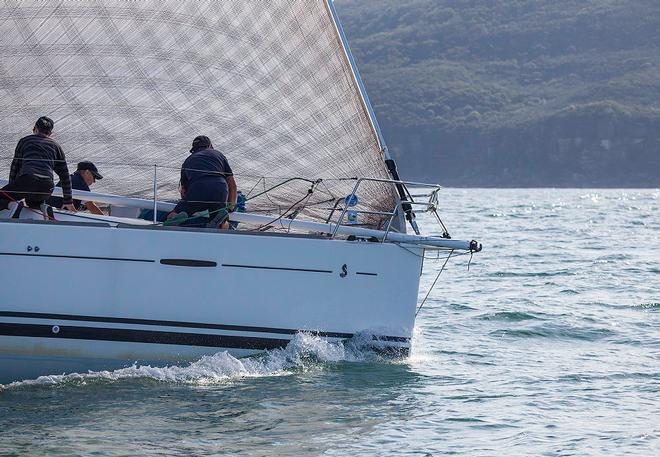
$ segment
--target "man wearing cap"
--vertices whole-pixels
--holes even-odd
[[[90,187],[95,181],[104,178],[98,171],[97,167],[91,161],[83,161],[77,164],[77,169],[70,177],[71,185],[74,190],[90,191]],[[93,214],[102,215],[104,214],[100,208],[92,201],[81,202],[81,200],[73,200],[73,204],[76,210],[80,211],[86,209]],[[63,201],[62,197],[51,197],[48,201],[49,205],[59,208],[62,207]],[[56,185],[61,188],[61,181]]]
[[[214,149],[210,139],[205,136],[199,136],[194,139],[190,150],[191,154],[184,162],[181,169],[181,194],[182,198],[168,218],[170,219],[179,213],[185,212],[190,216],[198,212],[206,210],[212,213],[211,218],[223,210],[231,211],[236,202],[237,189],[232,170],[225,156]]]
[[[75,210],[72,203],[71,184],[65,156],[61,147],[51,136],[54,126],[53,120],[45,116],[38,119],[33,128],[33,134],[20,139],[16,147],[15,154],[10,168],[9,183],[0,190],[0,210],[6,209],[11,201],[25,199],[27,204],[30,208],[40,208],[41,204],[51,196],[53,188],[53,171],[58,175],[61,181],[63,190],[63,207],[71,211]]]

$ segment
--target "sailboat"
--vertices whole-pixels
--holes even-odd
[[[439,186],[401,181],[375,116],[331,0],[277,0],[266,2],[191,0],[147,0],[131,2],[117,0],[44,2],[27,0],[0,4],[0,145],[8,152],[42,114],[56,119],[55,137],[71,162],[93,160],[106,176],[92,192],[74,191],[75,198],[107,205],[108,215],[26,208],[17,202],[0,214],[0,383],[52,374],[115,369],[135,363],[158,365],[181,363],[221,351],[244,357],[288,344],[297,332],[309,332],[333,342],[361,337],[378,351],[406,356],[411,346],[422,265],[428,252],[479,252],[481,244],[451,239],[438,216],[440,236],[421,236],[414,214],[424,210],[437,215]],[[172,226],[158,221],[158,213],[171,211],[178,196],[178,176],[193,136],[208,135],[229,160],[246,201],[244,211],[230,213],[232,228]],[[0,153],[0,169],[8,171],[12,155]]]

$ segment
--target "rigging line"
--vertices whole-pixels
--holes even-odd
[[[306,203],[302,205],[300,211],[307,208],[316,206],[324,204],[329,202],[333,200],[326,200],[318,202],[309,204]],[[220,203],[215,200],[186,200],[187,202],[192,203]],[[209,214],[214,214],[224,210],[228,210],[231,205],[227,204],[225,206],[215,210],[209,211]],[[251,212],[261,212],[276,211],[282,207],[275,207],[273,208],[264,208],[260,210],[255,210]],[[309,199],[313,195],[308,192],[305,198]],[[245,199],[246,202],[252,199]]]
[[[292,209],[304,201],[304,200],[309,198],[310,193],[304,197],[296,202],[283,212],[280,216],[273,220],[257,228],[256,231],[263,231],[268,228],[269,228],[276,222],[280,220],[286,216]],[[290,231],[290,227],[293,220],[290,221],[288,231]]]
[[[436,277],[428,291],[425,297],[415,313],[415,318],[418,315],[424,305],[426,301],[430,295],[431,292],[434,288],[440,276],[444,270],[450,258],[451,258],[454,251],[452,250],[451,250],[444,263],[442,267],[438,273]]]
[[[99,160],[94,157],[94,163],[98,165],[109,166],[153,169],[154,163],[146,164],[138,162],[123,162]],[[259,176],[247,174],[232,173],[235,177],[248,179],[253,178],[258,178],[257,186],[260,180],[271,179],[284,179],[287,181],[300,180],[304,180],[311,183],[315,180],[293,176]],[[48,159],[28,158],[8,156],[0,156],[0,160],[5,161],[9,161],[16,160],[20,161],[51,162],[61,162],[74,165],[67,159],[63,160],[59,159]],[[340,182],[355,181],[358,179],[354,177],[343,178],[328,177],[315,179],[330,182]],[[158,164],[158,167],[167,170],[179,171],[183,168],[179,166]],[[204,171],[206,170],[187,168],[185,170],[196,171]],[[224,175],[227,173],[216,172],[217,175]],[[328,194],[333,195],[328,188]]]
[[[306,199],[307,199],[314,193],[314,188],[318,182],[314,182],[310,188],[305,196],[296,202],[292,205],[279,216],[274,220],[262,225],[258,227],[255,231],[263,231],[263,229],[270,226],[281,219],[286,216],[288,212],[301,203]],[[290,228],[290,223],[289,226]]]
[[[323,187],[325,187],[327,193],[332,199],[332,201],[336,200],[337,198],[332,192],[328,186],[328,185],[324,180],[322,183]]]
[[[269,202],[277,208],[277,211],[281,211],[281,207],[278,203],[273,200],[269,194],[269,190],[267,190],[266,185],[266,178],[264,178],[263,181],[263,187],[264,191],[257,195],[265,195]],[[255,198],[257,196],[254,196],[250,198],[250,200]]]
[[[254,185],[247,194],[248,195],[245,195],[246,200],[251,197],[250,196],[256,187],[260,184],[262,180],[266,180],[265,179],[264,177],[261,177]]]
[[[322,181],[323,180],[316,180],[316,181],[300,177],[290,178],[285,180],[267,189],[262,192],[250,197],[250,200],[254,199],[273,190],[286,184],[290,182],[297,181],[303,181],[313,185],[313,186]],[[264,182],[265,184],[265,179]]]
[[[443,238],[450,239],[451,239],[451,237],[444,223],[440,217],[436,209],[433,209],[432,211],[441,227],[443,231]]]
[[[286,233],[290,233],[291,231],[291,226],[294,220],[297,215],[296,213],[298,213],[306,208],[306,203],[308,202],[304,202],[296,209],[290,218],[290,221],[288,225]],[[313,194],[313,190],[311,188],[307,195],[305,199],[309,200]]]
[[[320,184],[322,185],[323,189],[319,188],[318,191],[330,197],[329,198],[328,200],[324,200],[323,203],[332,201],[334,202],[337,198],[332,192],[325,181],[321,178],[319,178],[320,180]],[[318,203],[314,203],[313,205],[320,204]]]
[[[42,162],[67,163],[67,159],[45,159],[26,157],[16,157],[14,156],[10,158],[8,157],[4,157],[1,159],[6,160],[28,161]]]
[[[320,194],[326,195],[330,197],[331,198],[326,201],[334,201],[334,196],[329,190],[325,190],[319,187],[316,190],[317,193],[322,193]],[[320,178],[316,181],[322,181],[318,184],[323,184],[327,189],[327,187],[321,178]]]
[[[309,203],[305,205],[305,209],[314,207],[318,207],[320,205],[326,204],[334,201],[334,198],[330,198],[332,199],[329,199],[312,203]],[[327,208],[313,208],[316,209],[323,210],[323,211],[331,209],[326,207]]]
[[[312,183],[312,186],[308,190],[306,195],[291,206],[285,211],[279,217],[272,221],[257,228],[256,230],[259,231],[266,227],[270,226],[274,223],[286,216],[289,211],[301,203],[306,199],[309,199],[313,194],[315,186],[323,181],[320,180],[314,181],[304,180]],[[184,222],[197,218],[199,216],[191,215],[186,218],[180,218],[173,222],[168,224],[168,220],[164,222],[163,225],[174,225],[175,222],[178,225]],[[232,204],[228,202],[224,207],[209,212],[209,217],[218,214],[222,211],[230,212]],[[246,202],[255,198],[273,189],[269,189],[249,199],[246,199]],[[208,203],[212,202],[196,201],[192,202]],[[284,183],[279,183],[276,187]],[[291,222],[288,230],[290,231]],[[301,178],[293,178],[296,179],[303,179]]]

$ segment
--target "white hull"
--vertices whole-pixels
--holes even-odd
[[[393,244],[310,237],[210,230],[77,224],[16,220],[0,222],[0,383],[37,375],[96,369],[112,369],[137,363],[177,364],[225,349],[238,357],[285,345],[299,331],[317,332],[320,336],[338,341],[363,332],[375,335],[374,346],[406,352],[412,335],[423,249]]]

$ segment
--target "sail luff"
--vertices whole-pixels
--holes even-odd
[[[326,5],[329,12],[337,34],[338,39],[344,52],[345,59],[352,72],[358,93],[364,109],[377,138],[380,149],[383,155],[383,159],[390,177],[398,182],[401,179],[398,173],[396,163],[392,157],[391,157],[372,105],[370,101],[364,84],[349,46],[347,38],[339,20],[337,12],[334,6],[333,0],[325,0]],[[395,195],[397,206],[401,201],[407,201],[405,187],[401,184],[396,184],[397,192]],[[394,227],[397,231],[404,232],[406,231],[405,221],[401,212],[394,221]],[[410,206],[408,205],[405,210],[410,220],[414,219],[414,215],[412,215]]]
[[[346,61],[352,72],[357,92],[362,102],[363,107],[377,138],[380,149],[384,156],[384,160],[391,160],[386,143],[367,93],[362,79],[349,46],[347,38],[339,20],[337,12],[334,6],[333,0],[324,0],[329,14],[334,25],[338,40],[343,50]]]

